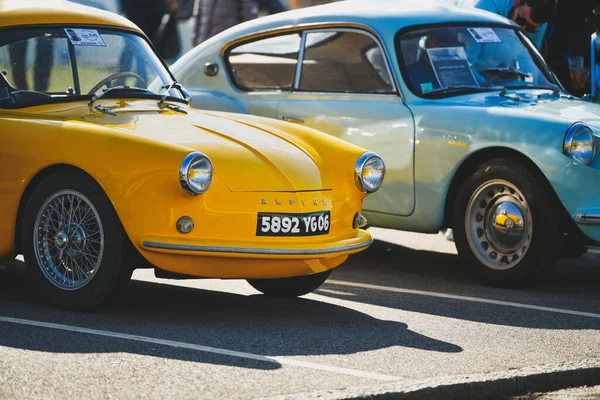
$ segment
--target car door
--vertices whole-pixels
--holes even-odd
[[[364,209],[368,211],[403,216],[410,215],[414,209],[414,125],[413,116],[400,97],[390,70],[387,58],[375,36],[363,30],[337,28],[308,30],[303,32],[298,69],[295,76],[294,89],[279,104],[277,114],[278,118],[317,129],[376,152],[384,159],[387,169],[385,183],[379,192],[365,200]]]

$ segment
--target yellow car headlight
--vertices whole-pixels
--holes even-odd
[[[384,162],[376,153],[368,152],[362,155],[357,162],[355,168],[355,180],[358,187],[361,191],[368,193],[376,192],[382,186],[386,171]]]
[[[185,157],[181,165],[179,174],[181,187],[189,193],[196,195],[204,193],[209,189],[212,182],[214,173],[212,164],[209,158],[205,155],[199,152],[192,152]]]

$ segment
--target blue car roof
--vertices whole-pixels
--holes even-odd
[[[411,0],[345,0],[323,5],[304,8],[280,13],[250,21],[239,25],[227,31],[229,37],[234,36],[240,37],[261,31],[284,27],[290,27],[307,24],[330,23],[343,23],[365,25],[377,31],[396,31],[411,26],[427,24],[458,22],[503,24],[508,25],[512,24],[508,19],[492,13],[468,7],[460,7],[445,3],[446,0],[423,0],[419,1]],[[216,36],[223,39],[221,35]]]

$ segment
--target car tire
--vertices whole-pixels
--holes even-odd
[[[321,286],[329,276],[332,270],[327,271],[310,275],[288,278],[266,279],[251,279],[247,280],[250,285],[265,295],[270,297],[285,298],[289,298],[298,297],[312,292]]]
[[[66,169],[48,176],[34,189],[24,209],[21,240],[28,278],[43,299],[53,305],[61,308],[78,311],[91,310],[104,305],[124,289],[131,277],[132,269],[129,262],[132,246],[109,199],[93,179],[81,172]]]
[[[460,255],[474,274],[487,285],[499,287],[523,288],[532,284],[544,268],[552,267],[558,256],[560,240],[558,213],[553,197],[525,166],[517,160],[508,158],[496,158],[479,165],[474,172],[465,178],[457,194],[453,216],[453,230],[456,247]]]

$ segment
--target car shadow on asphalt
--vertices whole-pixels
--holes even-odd
[[[463,320],[509,326],[544,329],[600,329],[600,319],[472,301],[429,296],[427,292],[478,298],[486,300],[579,311],[600,314],[600,256],[591,253],[579,259],[564,259],[542,276],[538,282],[528,289],[504,289],[485,286],[469,274],[458,255],[415,250],[387,242],[376,240],[370,248],[350,257],[346,264],[334,271],[330,278],[316,293],[325,296],[408,311],[453,318]],[[401,292],[395,292],[356,286],[351,284],[361,284],[398,288]],[[403,288],[409,291],[422,291],[426,293],[402,293]]]
[[[414,332],[401,322],[378,319],[350,308],[305,298],[281,300],[258,295],[249,296],[133,280],[122,297],[101,311],[86,313],[62,311],[40,304],[27,285],[22,263],[13,264],[0,272],[0,316],[55,323],[91,329],[97,329],[212,347],[267,356],[299,356],[346,355],[398,346],[433,352],[458,353],[463,349],[454,344]],[[86,340],[83,334],[0,322],[0,346],[47,352],[72,353],[124,352],[255,369],[267,369],[280,368],[278,364],[248,360],[195,351],[164,348],[158,345],[95,336]]]

